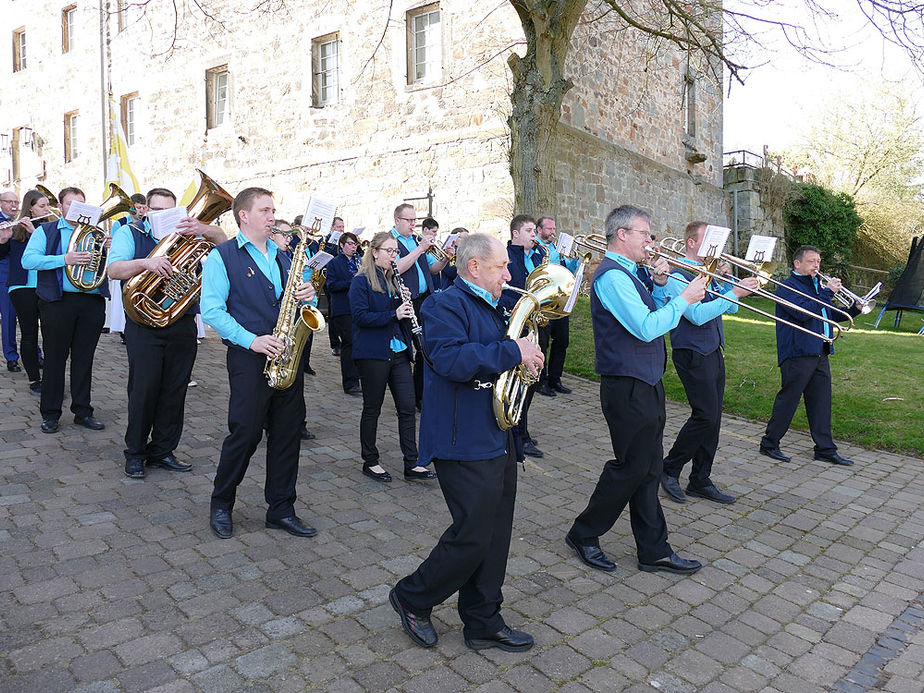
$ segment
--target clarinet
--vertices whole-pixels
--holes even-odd
[[[403,281],[398,271],[397,265],[397,261],[392,259],[392,268],[402,303],[412,303],[412,299],[409,291]],[[417,343],[415,346],[420,350],[419,341],[419,337],[422,333],[422,328],[419,324],[416,316],[416,312],[412,310],[412,314],[410,318],[411,331]]]

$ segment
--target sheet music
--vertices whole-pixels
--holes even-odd
[[[696,255],[702,258],[707,259],[715,258],[721,255],[724,251],[731,229],[724,227],[708,225],[704,233],[703,240]]]
[[[334,245],[338,243],[340,239],[344,232],[339,231],[335,231],[330,233],[327,240],[327,243]]]
[[[442,244],[442,250],[446,250],[450,249],[455,241],[458,237],[458,234],[450,234]]]
[[[755,235],[750,237],[748,248],[744,259],[749,262],[760,263],[768,262],[772,261],[777,239],[776,237]]]
[[[81,202],[73,201],[70,205],[68,212],[65,218],[66,221],[74,223],[82,223],[91,226],[97,226],[103,211],[102,207],[96,206]]]
[[[310,258],[306,263],[306,267],[318,271],[325,267],[333,258],[334,256],[322,250]]]
[[[570,256],[572,252],[574,244],[574,238],[572,235],[562,232],[557,233],[556,250],[562,256]]]
[[[361,227],[357,227],[353,229],[352,233],[358,238],[360,238],[362,233],[364,232],[366,227],[362,226]]]
[[[882,282],[878,282],[875,286],[871,288],[869,292],[862,298],[864,302],[868,301],[874,297],[879,294],[882,288]]]
[[[565,312],[569,313],[573,310],[581,288],[585,264],[581,262],[575,275],[574,287],[565,307]]]
[[[159,241],[169,234],[177,231],[177,226],[180,221],[188,216],[188,212],[186,206],[182,206],[162,210],[152,211],[148,213],[147,218],[151,226],[153,237]]]
[[[331,228],[336,211],[336,205],[316,197],[311,196],[307,205],[305,214],[303,216],[303,224],[316,232],[327,233]]]

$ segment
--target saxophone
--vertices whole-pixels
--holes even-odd
[[[527,329],[526,337],[538,346],[538,328],[544,326],[550,320],[567,316],[570,312],[565,309],[574,287],[575,277],[566,268],[556,264],[544,264],[535,268],[528,276],[524,289],[504,284],[504,289],[511,289],[522,295],[512,310],[506,336],[515,340],[522,336],[523,330]],[[498,426],[503,430],[508,430],[517,424],[520,419],[528,388],[538,381],[538,377],[532,374],[522,363],[500,374],[494,386],[493,399],[493,409]]]
[[[305,250],[312,239],[303,227],[293,227],[291,233],[298,234],[300,240],[293,252],[293,257],[284,291],[280,300],[280,309],[273,335],[284,343],[283,351],[276,357],[267,357],[264,373],[271,388],[282,390],[287,389],[294,383],[301,365],[301,357],[309,332],[322,330],[325,326],[324,317],[317,308],[300,302],[294,296],[296,288],[302,280],[305,265],[308,259]]]

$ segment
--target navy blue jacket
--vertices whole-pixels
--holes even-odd
[[[456,266],[447,264],[441,272],[440,274],[441,282],[440,289],[444,290],[452,286],[455,280],[458,275]]]
[[[783,286],[777,288],[776,295],[819,316],[823,310],[822,306],[785,288],[788,285],[801,292],[818,298],[828,304],[827,317],[840,322],[847,319],[841,311],[845,311],[852,317],[858,315],[861,311],[855,306],[845,309],[833,303],[833,292],[825,288],[816,291],[812,275],[801,275],[791,272],[790,276],[782,282]],[[824,343],[821,338],[817,338],[783,324],[777,323],[776,328],[778,359],[778,365],[790,358],[809,356],[821,356],[824,352]],[[777,304],[775,311],[776,316],[811,330],[819,335],[824,335],[824,325],[821,320]],[[833,353],[834,349],[832,344],[828,353]]]
[[[473,381],[494,382],[499,374],[521,363],[519,347],[506,336],[506,323],[500,312],[474,293],[461,278],[457,278],[452,287],[431,296],[421,307],[424,345],[433,365],[425,366],[423,399],[420,423],[420,460],[487,460],[505,454],[507,434],[498,427],[492,408],[493,388],[475,389]]]
[[[330,304],[329,313],[331,317],[349,315],[351,311],[349,293],[354,274],[350,272],[348,256],[340,253],[326,265],[326,285],[330,295]],[[356,256],[357,268],[361,262],[360,258]]]
[[[526,268],[524,257],[524,246],[515,245],[508,241],[507,250],[509,261],[508,269],[511,275],[511,279],[507,284],[523,289],[529,273]],[[522,295],[512,290],[505,290],[502,294],[499,305],[502,309],[511,310]],[[537,243],[532,250],[530,256],[534,266],[538,268],[545,256],[545,250]]]
[[[401,302],[399,297],[373,291],[365,274],[359,273],[352,281],[349,291],[349,302],[352,318],[353,340],[352,359],[371,359],[388,360],[392,354],[390,345],[392,337],[396,337],[407,345],[409,358],[413,361],[413,347],[410,330],[406,320],[398,321],[395,312]],[[384,283],[384,275],[380,273],[380,281]]]
[[[9,259],[9,268],[6,282],[4,288],[11,286],[22,286],[26,284],[28,280],[28,270],[24,269],[21,264],[21,259],[28,241],[21,242],[14,239],[10,238],[7,243],[0,244],[0,261]]]

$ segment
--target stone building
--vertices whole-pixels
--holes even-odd
[[[13,44],[12,51],[0,51],[0,73],[5,75],[0,101],[0,185],[24,192],[38,180],[55,191],[66,185],[81,185],[92,202],[101,200],[109,135],[109,90],[129,142],[130,164],[143,190],[162,184],[182,193],[199,163],[230,192],[256,184],[275,191],[279,216],[290,218],[303,211],[310,193],[337,203],[348,227],[389,228],[391,211],[400,201],[412,198],[420,214],[432,211],[444,229],[457,225],[504,234],[513,212],[555,213],[563,230],[583,232],[600,229],[606,212],[628,200],[653,210],[655,228],[676,232],[693,216],[727,225],[728,214],[721,186],[721,91],[691,68],[685,55],[661,45],[653,58],[649,46],[594,22],[580,24],[573,38],[570,75],[575,85],[566,95],[558,140],[557,210],[514,210],[508,159],[511,80],[505,59],[511,50],[523,52],[523,32],[512,6],[497,2],[394,0],[376,5],[338,0],[208,1],[209,18],[188,2],[117,0],[0,0],[3,33]]]

